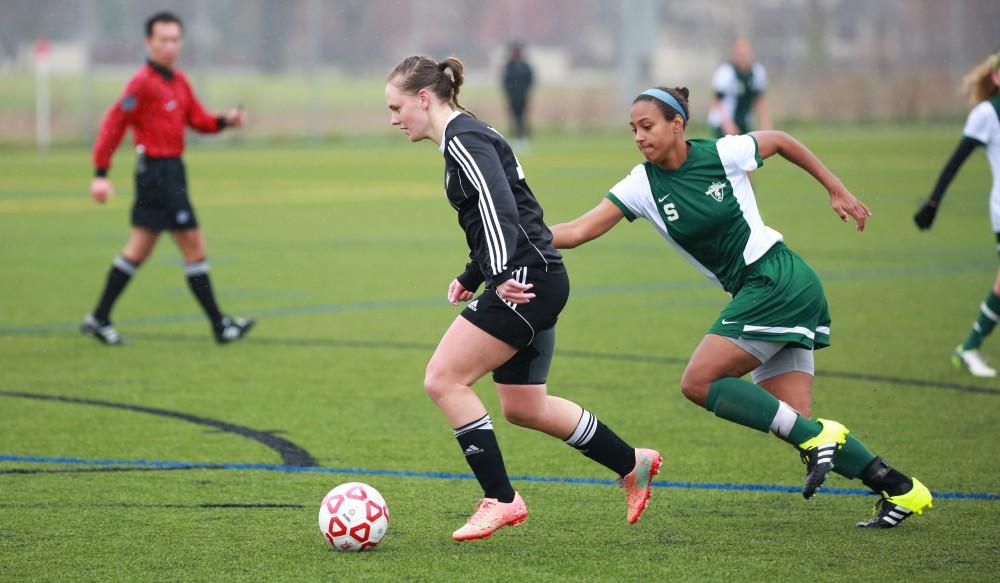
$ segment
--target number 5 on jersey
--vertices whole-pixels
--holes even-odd
[[[667,220],[672,222],[678,219],[679,215],[674,203],[670,203],[663,205],[662,209]]]

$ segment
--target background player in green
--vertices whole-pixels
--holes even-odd
[[[593,209],[571,222],[551,227],[556,248],[571,248],[601,236],[624,218],[645,218],[692,264],[734,297],[694,351],[680,382],[683,395],[724,419],[764,432],[771,431],[797,448],[808,466],[802,495],[810,499],[832,469],[848,478],[858,478],[881,495],[874,517],[857,526],[889,528],[931,506],[931,493],[917,480],[904,475],[873,454],[839,422],[810,418],[814,368],[813,351],[830,343],[830,316],[820,280],[808,264],[784,245],[781,234],[762,223],[748,174],[762,165],[765,158],[778,154],[806,170],[828,190],[832,208],[845,222],[852,217],[862,231],[870,212],[806,147],[785,132],[767,131],[713,140],[686,140],[688,89],[659,87],[645,91],[634,100],[630,115],[637,146],[646,158]],[[751,372],[753,383],[740,379]]]
[[[989,208],[991,223],[1000,250],[1000,52],[987,58],[968,73],[963,80],[962,89],[974,106],[968,116],[963,132],[963,137],[941,173],[930,197],[914,217],[917,227],[924,231],[931,227],[941,201],[949,185],[960,167],[976,147],[985,146],[993,178],[993,182],[989,200]],[[955,349],[952,359],[954,366],[964,366],[973,375],[979,377],[996,377],[996,370],[988,365],[979,351],[985,337],[991,333],[1000,319],[1000,273],[998,273],[993,287],[980,307],[979,313],[966,340]]]
[[[709,112],[708,123],[713,128],[715,137],[743,134],[753,130],[752,117],[755,113],[761,129],[770,129],[771,123],[765,95],[767,84],[766,70],[762,64],[753,60],[753,52],[749,40],[745,38],[738,38],[731,44],[731,60],[719,66],[713,75],[712,86],[715,93],[713,104]]]

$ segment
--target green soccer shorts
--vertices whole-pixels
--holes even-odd
[[[728,337],[779,342],[808,349],[819,349],[830,345],[830,332],[831,318],[821,282],[814,270],[801,258],[779,241],[765,255],[748,267],[746,281],[707,332]]]

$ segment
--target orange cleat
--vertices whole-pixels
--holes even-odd
[[[494,498],[482,498],[477,505],[476,510],[463,526],[453,533],[453,539],[457,541],[463,541],[489,538],[493,532],[504,526],[517,526],[527,518],[527,508],[519,493],[515,493],[514,501],[507,503],[503,503]]]
[[[634,524],[638,521],[647,505],[651,494],[651,485],[653,477],[659,473],[663,458],[657,450],[636,448],[635,452],[636,464],[633,470],[621,480],[621,485],[625,492],[628,509],[627,518],[629,524]]]

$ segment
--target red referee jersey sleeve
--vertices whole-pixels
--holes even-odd
[[[184,90],[188,93],[189,105],[187,110],[186,121],[189,126],[202,133],[218,133],[223,129],[224,125],[219,123],[219,117],[213,115],[207,112],[198,100],[185,77],[183,81]]]
[[[111,158],[114,152],[120,144],[127,127],[133,124],[142,101],[143,79],[138,76],[129,81],[121,96],[106,112],[99,129],[93,150],[93,162],[99,173],[104,173],[110,168]]]

